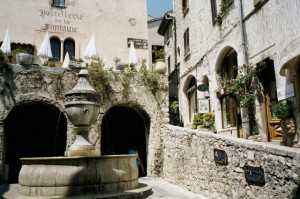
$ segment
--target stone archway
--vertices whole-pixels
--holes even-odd
[[[4,129],[6,149],[5,166],[6,164],[6,180],[10,183],[14,183],[18,182],[18,175],[21,168],[21,163],[19,159],[23,157],[40,157],[63,156],[66,149],[66,141],[67,121],[65,116],[54,106],[42,103],[30,103],[19,105],[13,108],[6,118],[4,125]]]
[[[128,154],[129,151],[134,145],[137,146],[139,156],[143,162],[145,169],[145,173],[147,170],[147,155],[148,151],[147,149],[149,134],[150,123],[150,119],[148,115],[144,111],[125,106],[117,106],[110,108],[103,118],[101,128],[101,155],[124,154]]]

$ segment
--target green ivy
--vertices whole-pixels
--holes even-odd
[[[273,111],[276,117],[282,120],[287,120],[285,119],[293,118],[293,109],[292,102],[289,100],[285,101],[287,102],[280,102],[275,105],[273,109]]]
[[[98,62],[93,62],[92,64],[88,66],[89,78],[94,88],[99,92],[101,92],[102,88],[101,85],[108,86],[109,86],[108,75],[107,71],[104,68],[104,64],[102,60],[103,59],[100,59],[96,61]]]
[[[256,133],[257,124],[255,116],[256,111],[255,100],[257,96],[262,93],[262,88],[260,82],[258,78],[258,73],[267,66],[266,62],[262,61],[255,67],[252,65],[247,65],[245,64],[235,69],[239,72],[236,78],[229,80],[220,80],[219,86],[226,86],[226,94],[234,96],[238,100],[240,107],[245,109],[246,113],[248,114],[250,125],[250,134],[252,135]]]

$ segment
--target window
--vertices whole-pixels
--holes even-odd
[[[72,60],[75,56],[75,42],[71,39],[66,39],[64,42],[64,57],[67,52],[69,53],[69,56]]]
[[[222,114],[223,128],[237,127],[239,123],[238,106],[236,98],[230,95],[226,95],[221,98]],[[237,63],[237,53],[232,48],[227,54],[224,59],[222,63],[221,74],[220,74],[224,83],[223,87],[226,89],[226,87],[230,86],[230,80],[236,78],[237,74],[237,69],[236,71]]]
[[[171,71],[171,59],[169,55],[167,59],[168,71],[168,75],[170,75]]]
[[[189,7],[189,0],[182,0],[182,11],[184,15],[187,11]]]
[[[215,19],[216,19],[218,13],[216,4],[216,0],[211,0],[211,5],[212,19],[213,25],[215,23]]]
[[[60,7],[65,7],[65,0],[53,0],[53,6]]]
[[[171,40],[172,34],[172,28],[170,27],[166,30],[165,35],[165,39],[166,43],[169,43],[170,38]]]
[[[217,19],[218,14],[223,13],[225,13],[228,9],[228,7],[235,1],[233,0],[211,0],[211,5],[212,19],[213,25],[216,21],[216,17]]]
[[[197,105],[197,82],[195,77],[193,77],[190,82],[187,91],[188,102],[189,114],[189,121],[192,122],[194,115],[197,111],[198,110]]]
[[[186,55],[190,52],[189,41],[189,29],[188,27],[184,33],[184,55]]]
[[[61,43],[59,38],[51,38],[50,41],[51,48],[52,54],[53,56],[52,61],[56,61],[59,62],[60,60],[61,47]]]

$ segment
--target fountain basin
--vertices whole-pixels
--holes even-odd
[[[138,169],[136,165],[136,155],[106,155],[108,156],[92,157],[62,157],[28,158],[21,158],[22,166],[19,176],[19,188],[18,195],[37,197],[45,196],[49,197],[58,196],[72,196],[89,194],[110,193],[120,192],[137,188],[139,186],[138,177]]]

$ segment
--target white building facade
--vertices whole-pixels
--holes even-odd
[[[174,0],[173,4],[176,33],[177,37],[176,42],[176,65],[180,68],[178,93],[181,116],[185,127],[190,127],[195,114],[201,112],[214,112],[216,132],[233,136],[246,138],[252,133],[260,134],[263,140],[270,141],[280,139],[281,134],[277,130],[279,122],[272,112],[274,105],[280,101],[288,99],[294,102],[294,113],[298,127],[300,123],[299,101],[300,97],[299,84],[299,61],[300,47],[299,42],[300,36],[299,31],[300,25],[297,21],[300,14],[300,4],[297,0],[292,2],[263,0],[257,1],[225,0],[213,0],[209,1],[203,0]],[[237,100],[232,96],[223,94],[218,82],[220,78],[226,81],[234,78],[238,75],[234,67],[239,67],[245,64],[258,67],[262,62],[267,66],[258,73],[259,85],[262,89],[263,97],[256,99],[255,117],[257,124],[256,132],[249,132],[249,122]],[[200,91],[203,85],[209,89]]]
[[[138,59],[148,59],[148,48],[147,13],[146,0],[125,0],[127,1],[113,0],[108,1],[100,0],[89,0],[88,2],[76,0],[50,0],[14,1],[0,0],[1,11],[0,16],[0,37],[3,38],[8,27],[11,34],[11,41],[14,47],[27,46],[31,46],[31,50],[35,57],[35,63],[41,64],[43,61],[36,57],[37,51],[40,47],[47,31],[49,32],[53,54],[53,61],[58,62],[63,62],[66,52],[69,52],[70,57],[84,59],[83,54],[91,37],[94,33],[100,58],[103,59],[108,67],[114,66],[114,58],[119,57],[123,63],[128,63],[128,57],[130,40],[134,41],[137,52]],[[6,10],[10,12],[2,12]]]

